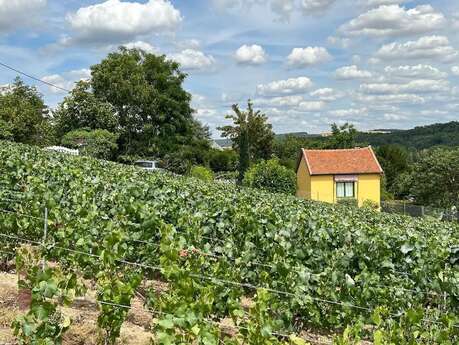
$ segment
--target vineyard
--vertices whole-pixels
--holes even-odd
[[[45,152],[38,148],[4,142],[0,142],[0,261],[6,262],[15,256],[21,288],[32,290],[30,309],[12,325],[19,344],[60,344],[63,335],[72,325],[72,320],[61,313],[61,308],[84,295],[90,284],[97,290],[98,315],[97,323],[102,335],[101,344],[115,344],[136,293],[144,297],[144,309],[154,317],[150,328],[153,344],[332,344],[359,344],[361,340],[381,344],[459,344],[459,224],[384,214],[371,210],[309,202],[281,194],[271,194],[221,183],[206,183],[190,178],[173,176],[166,173],[148,173],[136,168],[88,158]],[[329,341],[321,342],[307,338],[311,332],[323,334]],[[162,282],[165,288],[159,291],[146,282]]]

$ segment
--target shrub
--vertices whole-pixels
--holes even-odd
[[[354,198],[340,198],[342,199],[338,199],[337,203],[340,205],[342,205],[348,207],[358,207],[358,203],[356,199]]]
[[[243,182],[245,186],[262,189],[271,192],[276,193],[295,194],[296,190],[296,176],[293,171],[281,165],[277,159],[272,159],[267,161],[263,161],[253,166],[246,173]]]
[[[236,183],[237,178],[238,176],[238,172],[236,171],[229,171],[227,172],[219,172],[215,174],[215,178],[216,180],[232,182]]]
[[[191,145],[177,145],[168,153],[164,155],[160,162],[160,166],[165,169],[174,173],[182,175],[189,174],[193,166],[208,166],[208,150],[206,147],[198,145],[193,146]]]
[[[235,171],[237,167],[237,162],[238,158],[236,153],[232,150],[225,150],[221,151],[217,150],[212,150],[209,162],[210,167],[214,172],[218,172]]]
[[[376,202],[372,200],[367,199],[365,200],[364,201],[362,206],[365,208],[368,208],[374,210],[379,210],[380,206]]]
[[[91,130],[82,129],[69,132],[63,137],[62,142],[63,145],[78,149],[82,155],[89,156],[96,158],[108,160],[112,159],[118,147],[117,143],[118,135],[105,130]]]
[[[190,176],[194,177],[203,181],[209,182],[214,180],[214,176],[213,172],[209,169],[205,167],[201,166],[195,166],[193,167],[192,167],[190,172]]]

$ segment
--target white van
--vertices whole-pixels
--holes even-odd
[[[157,161],[151,161],[143,160],[139,160],[134,163],[134,165],[148,171],[162,170],[161,169],[157,167]]]

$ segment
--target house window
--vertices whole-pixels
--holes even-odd
[[[338,182],[336,183],[336,187],[337,197],[340,198],[354,198],[355,196],[355,182]]]

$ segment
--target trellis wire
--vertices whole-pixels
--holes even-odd
[[[242,283],[233,281],[225,280],[211,276],[190,274],[193,277],[202,279],[211,280],[215,282],[248,288],[256,290],[261,289],[277,294],[294,297],[302,297],[293,293],[285,291],[262,287],[247,283]],[[349,303],[344,303],[339,301],[335,301],[308,296],[309,299],[317,301],[341,306],[345,307],[354,308],[371,312],[373,311],[371,308],[359,306]],[[152,269],[161,272],[161,267],[138,263],[131,262],[120,259],[115,260],[121,263],[138,267]],[[54,248],[63,250],[83,255],[86,255],[100,259],[101,257],[97,255],[64,247],[55,246]],[[42,245],[42,242],[33,241],[28,239],[18,237],[4,234],[0,234],[2,236],[36,244]],[[16,213],[20,215],[42,220],[41,218],[27,215],[12,211],[8,211],[8,213]],[[438,323],[438,322],[428,319],[423,320],[434,323]],[[394,317],[399,317],[400,315],[393,314]],[[453,327],[459,328],[459,325],[453,325]]]
[[[218,278],[210,276],[194,274],[190,274],[191,277],[202,279],[210,280],[216,283],[224,284],[248,288],[254,290],[262,289],[275,294],[301,298],[304,297],[290,292],[259,286],[247,283],[242,283]],[[374,311],[373,309],[352,304],[353,303],[344,303],[339,301],[335,301],[308,296],[308,299],[318,302],[343,306],[344,307],[353,308],[363,310],[370,312]],[[129,265],[161,271],[161,267],[131,262],[121,259],[117,259],[118,262]],[[61,249],[66,251],[98,258],[102,258],[97,255],[64,247],[55,246],[56,249]],[[439,324],[442,323],[425,318],[423,321]],[[392,317],[398,317],[401,315],[395,314],[391,314]],[[457,324],[452,326],[459,329],[459,324]],[[34,243],[34,241],[23,239],[26,241]],[[42,244],[39,242],[35,242],[37,244]],[[4,234],[0,234],[0,236],[4,236]],[[19,237],[13,236],[15,238]]]

